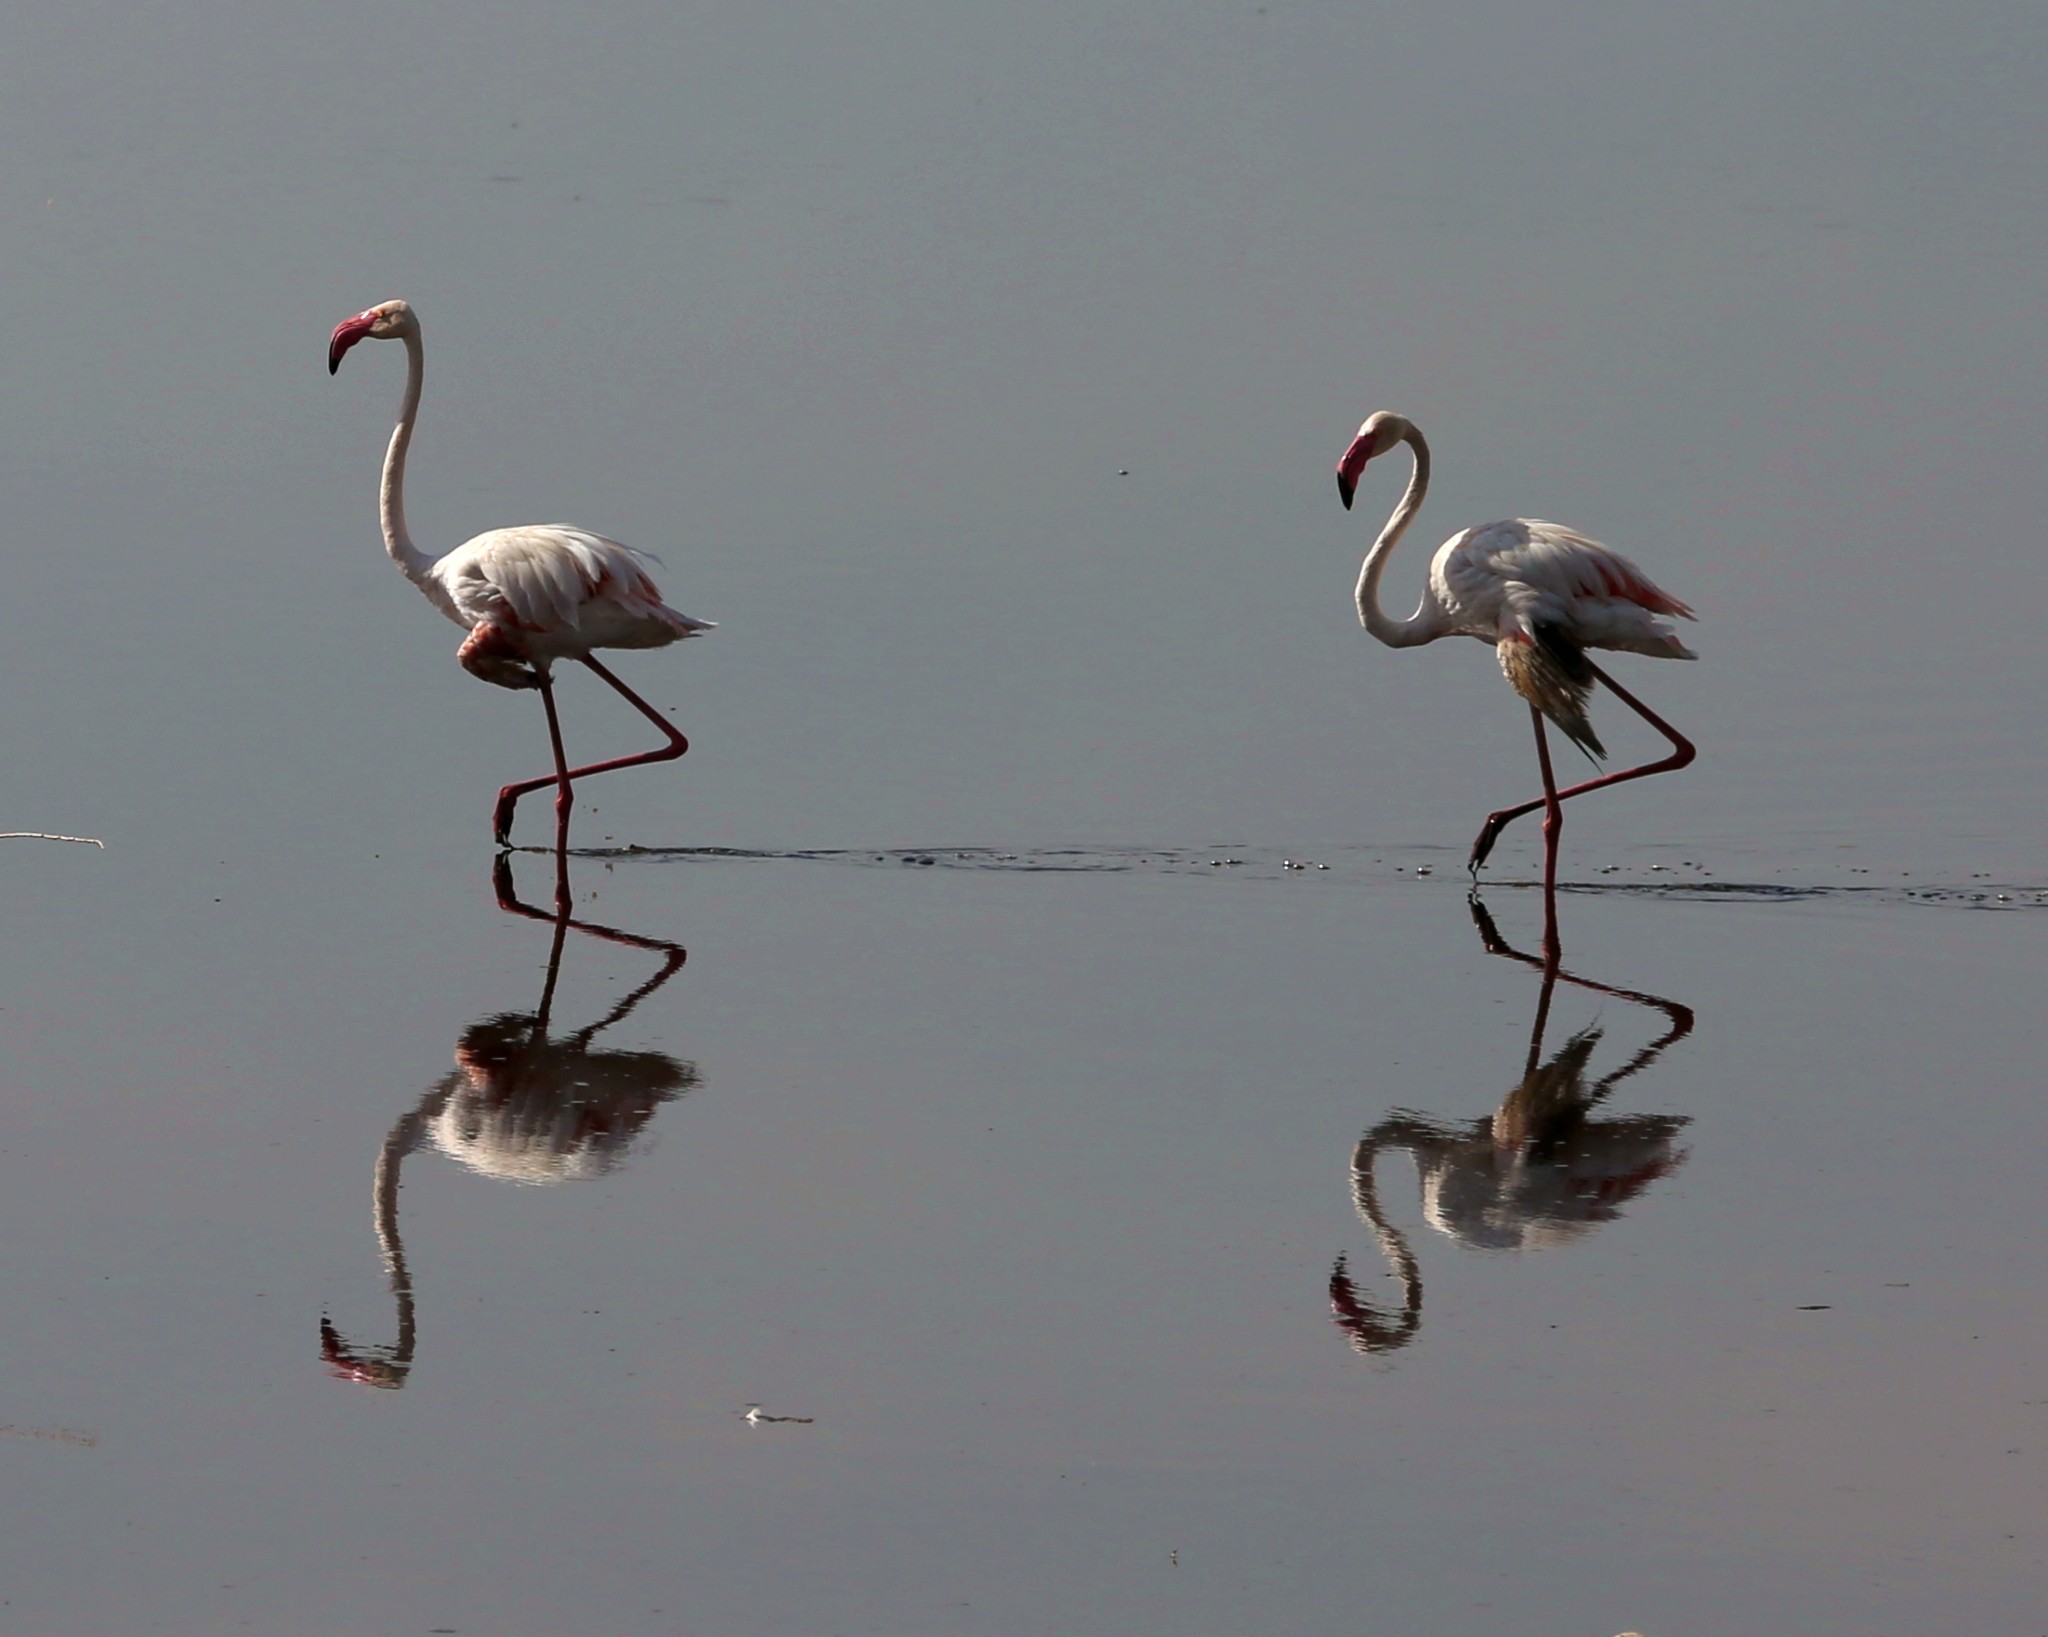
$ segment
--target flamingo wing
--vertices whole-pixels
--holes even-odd
[[[1562,526],[1539,520],[1516,520],[1527,532],[1527,543],[1522,555],[1530,578],[1569,592],[1580,599],[1628,602],[1653,613],[1695,619],[1691,608],[1653,583],[1632,561],[1602,544]]]
[[[497,530],[478,536],[436,564],[434,571],[465,625],[486,621],[532,637],[585,637],[592,645],[643,646],[622,632],[639,624],[654,628],[663,642],[712,628],[665,605],[649,571],[659,560],[620,542],[566,525],[533,525]]]
[[[436,573],[463,616],[470,621],[485,620],[526,632],[575,631],[585,606],[611,587],[660,601],[636,553],[619,543],[570,527],[539,525],[497,530],[475,537],[436,565]]]
[[[1487,640],[1552,633],[1578,646],[1628,650],[1672,658],[1696,658],[1660,615],[1694,618],[1691,608],[1659,587],[1624,556],[1577,532],[1539,519],[1514,519],[1467,531],[1448,545],[1435,566],[1442,593],[1473,616],[1462,627]]]

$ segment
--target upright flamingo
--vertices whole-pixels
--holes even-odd
[[[501,788],[492,819],[496,841],[506,846],[518,797],[550,784],[557,786],[557,845],[565,845],[574,780],[606,771],[681,757],[688,741],[593,655],[594,648],[657,648],[712,628],[665,605],[647,569],[659,561],[619,542],[562,524],[497,529],[477,536],[436,560],[413,546],[402,507],[405,465],[422,389],[423,351],[419,321],[407,302],[392,299],[337,325],[329,345],[330,375],[336,372],[344,355],[363,338],[403,340],[409,370],[400,413],[383,465],[380,518],[388,554],[436,607],[468,632],[457,659],[473,676],[505,688],[540,690],[546,712],[556,772]],[[552,663],[565,657],[580,660],[659,728],[669,742],[655,750],[571,769],[566,762],[553,694]]]
[[[1544,797],[1490,813],[1473,844],[1467,866],[1476,875],[1506,825],[1521,814],[1544,808],[1546,897],[1554,891],[1562,801],[1606,786],[1684,767],[1695,758],[1695,746],[1612,679],[1585,651],[1593,647],[1690,660],[1697,657],[1659,615],[1694,618],[1691,609],[1653,584],[1631,561],[1596,542],[1555,524],[1523,517],[1467,529],[1447,540],[1431,562],[1427,589],[1415,615],[1405,621],[1391,619],[1378,605],[1378,585],[1387,560],[1422,504],[1430,477],[1430,454],[1421,432],[1405,417],[1382,411],[1369,416],[1337,465],[1340,498],[1349,510],[1361,471],[1370,460],[1406,442],[1415,461],[1407,490],[1364,560],[1356,594],[1361,620],[1371,634],[1392,648],[1418,646],[1445,636],[1467,635],[1495,645],[1502,671],[1530,706],[1544,784]],[[1557,790],[1544,728],[1545,716],[1597,763],[1606,754],[1585,713],[1595,679],[1665,736],[1674,751],[1667,757]]]

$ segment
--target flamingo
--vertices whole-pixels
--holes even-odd
[[[714,628],[665,605],[648,571],[659,560],[614,540],[562,524],[489,530],[435,560],[413,546],[402,507],[405,466],[422,390],[423,352],[419,319],[406,301],[392,299],[357,314],[334,328],[329,346],[329,374],[336,373],[345,354],[363,339],[403,341],[409,371],[398,419],[381,473],[381,520],[387,553],[436,607],[468,632],[457,659],[475,677],[503,688],[539,690],[545,707],[556,772],[506,786],[499,792],[493,818],[495,841],[506,848],[518,797],[551,784],[557,786],[557,847],[565,846],[574,780],[604,772],[681,757],[689,747],[686,739],[594,656],[594,648],[657,648]],[[552,664],[567,657],[581,661],[659,728],[669,742],[653,750],[572,769],[567,766],[553,693]]]
[[[1595,647],[1691,661],[1697,657],[1660,616],[1696,617],[1686,605],[1659,588],[1629,560],[1599,543],[1553,523],[1520,517],[1461,531],[1440,547],[1430,566],[1427,589],[1415,615],[1405,621],[1390,618],[1378,605],[1378,585],[1387,560],[1422,504],[1430,476],[1430,451],[1419,429],[1405,417],[1382,411],[1368,416],[1337,465],[1340,499],[1350,510],[1361,471],[1369,461],[1405,442],[1413,453],[1413,471],[1406,491],[1364,560],[1356,593],[1361,622],[1377,640],[1396,648],[1419,646],[1445,636],[1466,635],[1494,644],[1503,673],[1530,706],[1544,786],[1543,797],[1490,813],[1472,846],[1467,865],[1475,878],[1505,826],[1523,814],[1544,808],[1546,900],[1553,896],[1563,801],[1604,787],[1685,767],[1696,758],[1693,744],[1612,679],[1585,651]],[[1670,756],[1557,789],[1544,726],[1546,717],[1598,765],[1606,753],[1585,712],[1595,679],[1666,737],[1673,748]]]

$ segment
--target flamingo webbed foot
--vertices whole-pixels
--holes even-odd
[[[515,785],[501,788],[493,813],[493,829],[496,845],[502,850],[509,850],[511,846],[510,836],[517,801],[520,791]]]
[[[1500,810],[1489,815],[1473,844],[1468,859],[1467,869],[1475,879],[1505,827],[1518,813],[1514,810]]]

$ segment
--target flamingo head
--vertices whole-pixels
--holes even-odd
[[[1350,509],[1360,475],[1370,459],[1387,452],[1413,432],[1413,425],[1403,417],[1390,412],[1378,411],[1369,416],[1339,461],[1337,469],[1340,498],[1345,508]]]
[[[342,358],[352,347],[365,338],[388,339],[416,336],[419,332],[418,321],[408,303],[402,300],[390,300],[359,313],[335,327],[330,341],[329,358],[330,375],[337,372]]]

